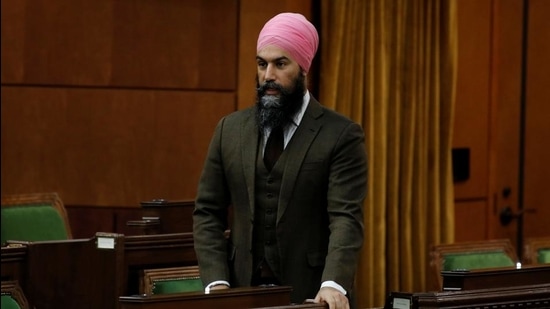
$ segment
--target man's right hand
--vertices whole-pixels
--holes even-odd
[[[212,286],[210,289],[210,291],[219,290],[229,289],[229,286],[228,286],[224,284],[217,284],[219,285]]]

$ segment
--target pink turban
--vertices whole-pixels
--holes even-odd
[[[307,73],[311,65],[314,56],[317,50],[319,40],[317,30],[303,15],[296,13],[281,13],[269,20],[264,26],[259,35],[257,43],[257,52],[267,46],[272,45],[282,49],[289,53],[290,57],[299,64],[302,69]]]

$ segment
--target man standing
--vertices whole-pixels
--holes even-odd
[[[292,302],[301,303],[308,299],[327,302],[331,308],[350,308],[350,302],[358,260],[363,241],[363,203],[366,194],[367,162],[362,127],[347,118],[321,105],[307,90],[307,75],[318,46],[319,37],[315,28],[302,14],[282,13],[269,20],[260,32],[257,43],[257,97],[255,106],[226,116],[218,123],[211,141],[199,184],[194,213],[194,241],[202,280],[207,290],[233,287],[271,284],[292,286]],[[229,239],[224,236],[225,229],[230,229]]]

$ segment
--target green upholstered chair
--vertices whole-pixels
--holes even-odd
[[[2,281],[1,286],[1,303],[0,308],[5,309],[28,309],[29,305],[27,300],[22,290],[17,281]]]
[[[550,248],[543,248],[538,251],[538,263],[543,264],[550,264]]]
[[[431,246],[430,255],[430,266],[433,273],[434,283],[433,288],[439,291],[442,290],[442,280],[441,271],[464,270],[482,269],[506,267],[515,267],[516,263],[519,261],[515,250],[511,243],[508,239],[496,239],[498,240],[477,241],[435,245]]]
[[[202,282],[200,278],[198,266],[186,266],[184,267],[161,268],[157,269],[147,269],[143,271],[141,290],[140,292],[147,295],[177,293],[187,292],[202,291],[203,287]]]
[[[540,237],[536,238],[529,238],[525,239],[524,244],[523,256],[522,260],[524,264],[529,264],[533,265],[542,264],[550,264],[550,237]]]
[[[1,242],[3,246],[8,240],[27,241],[60,240],[71,239],[72,235],[65,207],[57,193],[36,193],[32,194],[28,194],[10,195],[2,196],[1,203]]]

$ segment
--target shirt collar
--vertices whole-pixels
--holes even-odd
[[[303,97],[303,102],[301,108],[294,116],[292,120],[292,122],[296,127],[299,126],[304,115],[310,100],[310,94],[308,90],[306,90],[306,92]]]

